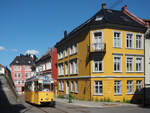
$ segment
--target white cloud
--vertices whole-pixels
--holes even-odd
[[[35,50],[28,50],[24,53],[26,54],[39,55],[41,53],[39,51]]]
[[[19,52],[18,51],[17,49],[11,49],[11,51],[15,52]]]
[[[2,51],[6,49],[2,46],[0,46],[0,51]]]

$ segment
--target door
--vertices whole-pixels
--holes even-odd
[[[69,83],[70,82],[66,81],[66,95],[70,94],[69,93]]]

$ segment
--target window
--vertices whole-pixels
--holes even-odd
[[[78,66],[77,59],[73,59],[75,60],[71,60],[70,63],[70,74],[77,74],[78,72]]]
[[[127,56],[126,59],[126,71],[129,72],[134,72],[134,57],[132,56]]]
[[[68,75],[68,62],[66,62],[65,65],[65,75]]]
[[[133,81],[132,80],[128,80],[127,83],[127,94],[133,94]]]
[[[47,70],[51,69],[51,62],[47,62],[46,64],[46,68]]]
[[[138,34],[136,36],[136,48],[138,49],[142,49],[143,47],[143,42],[142,35]]]
[[[122,72],[122,56],[116,55],[114,57],[113,63],[114,61],[114,67],[113,65],[114,69],[114,72]]]
[[[14,66],[14,71],[21,71],[21,66]]]
[[[78,93],[78,83],[79,82],[75,81],[75,93]]]
[[[101,59],[94,59],[93,62],[93,72],[103,72],[103,60]]]
[[[59,80],[59,92],[61,89],[61,82]]]
[[[17,77],[17,73],[15,73],[15,77]]]
[[[73,47],[71,45],[69,50],[71,51],[69,51],[71,56],[73,53]]]
[[[47,70],[46,69],[46,67],[44,63],[42,66],[43,71]]]
[[[63,51],[62,50],[58,52],[58,59],[62,59],[63,57]]]
[[[143,72],[143,58],[141,57],[136,57],[136,72]]]
[[[17,78],[18,76],[18,78],[21,77],[21,73],[15,73],[15,77]]]
[[[121,32],[114,32],[113,35],[113,47],[120,48],[122,47],[122,39]]]
[[[94,95],[102,95],[103,91],[102,81],[95,81],[94,84]]]
[[[77,52],[77,44],[74,44],[70,46],[70,55],[76,54]]]
[[[121,94],[121,81],[115,81],[114,86],[114,91],[115,95]]]
[[[65,57],[69,56],[68,55],[68,48],[66,48],[65,51]]]
[[[103,47],[103,32],[101,31],[95,31],[97,32],[93,32],[92,42],[92,46],[94,51],[101,50]]]
[[[73,74],[73,62],[70,62],[70,74]]]
[[[73,89],[73,81],[71,81],[71,92],[75,91]]]
[[[62,86],[61,90],[64,91],[64,82],[63,80],[61,86],[62,84],[61,88]]]
[[[73,54],[77,53],[77,44],[74,44],[73,47]]]
[[[143,87],[142,84],[142,80],[137,80],[136,83],[136,92],[140,92],[141,91]]]
[[[129,33],[127,34],[126,35],[126,47],[129,48],[134,48],[134,43],[133,34]]]
[[[58,75],[64,75],[64,65],[65,64],[62,63],[58,64]]]
[[[25,73],[25,77],[28,78],[28,73]]]

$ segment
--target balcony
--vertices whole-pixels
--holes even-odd
[[[90,48],[89,46],[90,53],[97,53],[102,52],[106,52],[106,43],[92,43]]]

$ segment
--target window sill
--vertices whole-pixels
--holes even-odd
[[[133,93],[127,93],[127,95],[133,95],[135,93],[131,92]]]
[[[125,72],[128,73],[137,73],[133,71],[129,72]]]
[[[124,49],[133,49],[134,50],[136,48],[127,48],[127,47]]]
[[[114,94],[114,96],[122,96],[122,94]]]
[[[112,48],[118,49],[122,49],[122,47],[114,47]]]
[[[92,96],[103,96],[103,94],[95,94]]]
[[[122,71],[115,71],[112,73],[122,73]]]
[[[100,71],[98,72],[91,72],[94,73],[104,73],[104,71]]]
[[[135,73],[145,73],[142,71],[143,72],[138,71],[140,72],[136,71]]]

